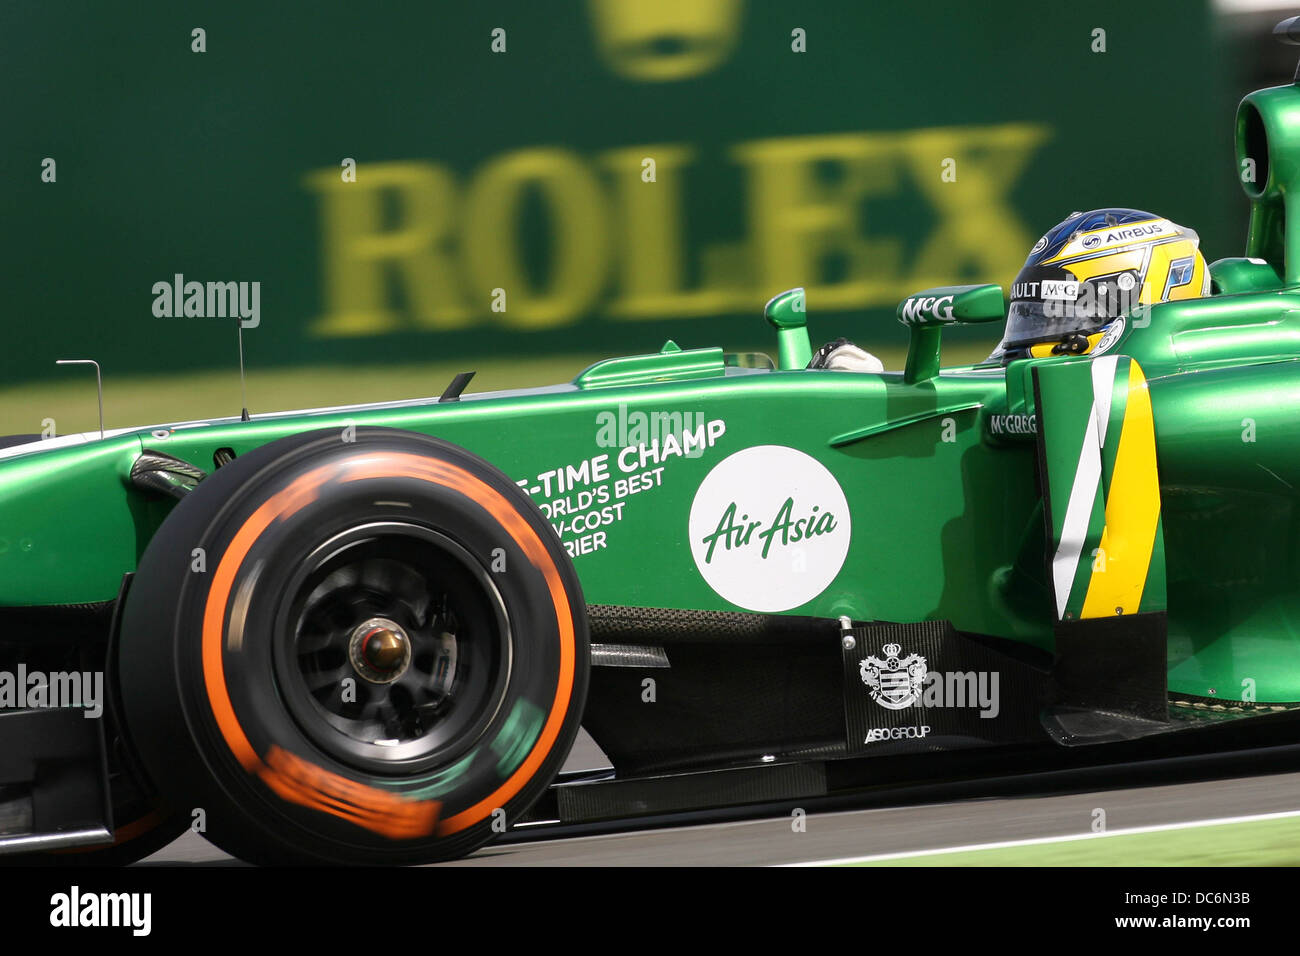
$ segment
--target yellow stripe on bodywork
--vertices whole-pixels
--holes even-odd
[[[1100,544],[1101,555],[1095,563],[1080,618],[1094,618],[1137,613],[1148,574],[1160,513],[1160,501],[1156,463],[1156,449],[1150,395],[1138,363],[1131,361],[1126,404],[1114,468],[1105,505],[1105,526]]]

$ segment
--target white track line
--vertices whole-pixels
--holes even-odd
[[[872,862],[958,853],[1079,841],[1145,833],[1159,832],[1300,817],[1300,809],[1270,813],[1156,825],[1051,837],[1042,837],[991,843],[897,852],[882,854],[785,864],[780,865],[796,867],[825,866]]]

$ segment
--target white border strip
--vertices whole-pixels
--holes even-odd
[[[1062,526],[1060,541],[1052,562],[1052,571],[1056,602],[1056,615],[1058,620],[1062,619],[1070,596],[1092,514],[1093,505],[1100,486],[1101,474],[1100,452],[1095,444],[1097,431],[1097,407],[1094,399],[1086,425],[1079,456]]]
[[[1050,837],[1042,837],[991,843],[908,851],[786,864],[781,865],[794,867],[829,866],[924,857],[958,853],[1072,842],[1146,833],[1170,831],[1300,817],[1300,809],[1261,814],[1221,818],[1111,830],[1098,833],[1091,832]]]
[[[1114,382],[1119,355],[1112,355],[1094,359],[1092,365],[1092,385],[1096,411],[1097,445],[1099,449],[1105,446],[1112,402]]]

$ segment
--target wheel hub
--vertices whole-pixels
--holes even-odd
[[[402,627],[389,618],[375,617],[363,622],[355,628],[350,638],[348,651],[349,661],[357,674],[364,679],[375,684],[387,684],[398,680],[410,665],[412,653],[410,638]]]
[[[449,759],[471,747],[499,710],[511,668],[509,622],[500,596],[485,566],[460,544],[437,531],[410,522],[382,521],[355,526],[330,537],[300,560],[276,616],[275,664],[285,703],[312,742],[340,760],[371,769],[401,764],[406,771]]]

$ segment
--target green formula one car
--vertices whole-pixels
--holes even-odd
[[[884,371],[844,341],[813,353],[800,289],[769,302],[780,362],[679,347],[600,362],[557,387],[464,395],[465,375],[436,398],[10,442],[0,453],[0,850],[89,862],[138,859],[191,825],[228,852],[255,862],[421,862],[465,855],[521,820],[587,821],[689,808],[802,799],[884,780],[892,760],[942,761],[957,751],[1087,753],[1205,738],[1229,726],[1283,726],[1300,702],[1300,207],[1300,87],[1251,93],[1237,111],[1237,149],[1252,210],[1245,257],[1204,264],[1193,232],[1152,214],[1121,208],[1076,213],[1041,238],[1013,285],[927,289],[898,307],[912,340],[905,370]],[[944,327],[1006,320],[1003,342],[985,364],[940,369]],[[605,775],[556,776],[581,725],[614,765]]]

